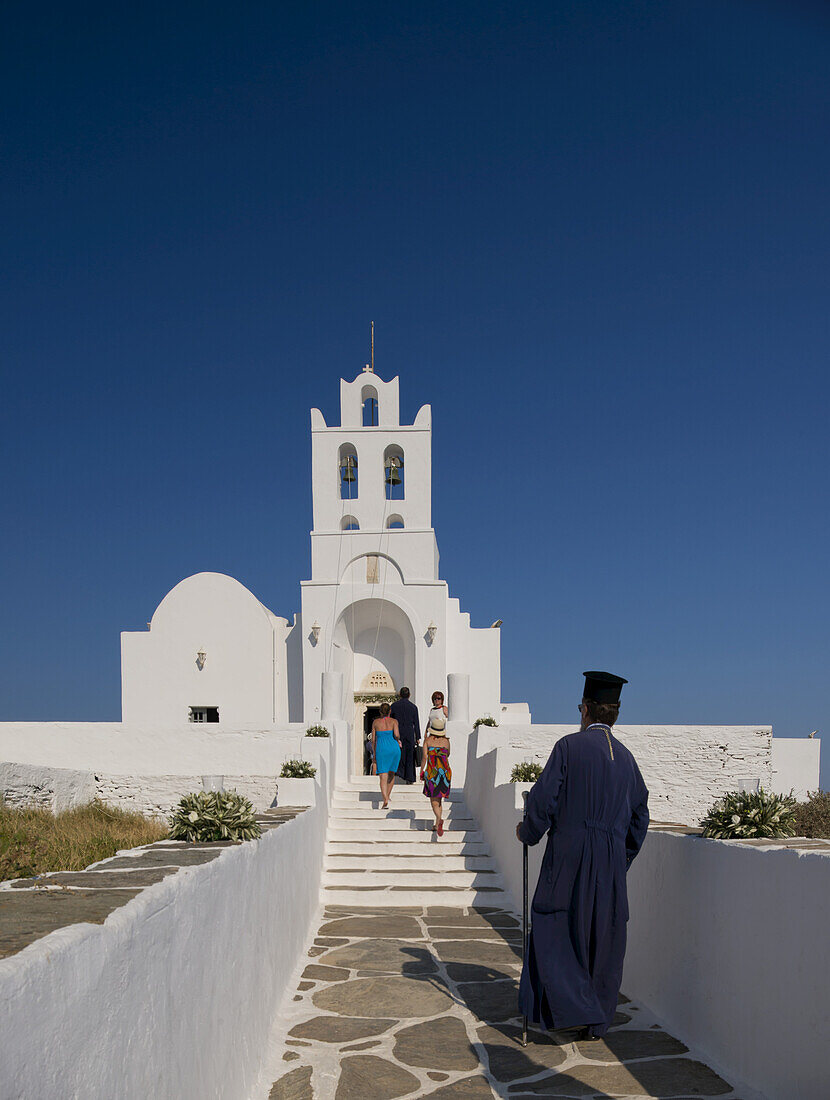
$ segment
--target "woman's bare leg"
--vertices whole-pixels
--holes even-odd
[[[387,801],[386,782],[386,773],[379,773],[379,777],[380,791],[384,805]]]
[[[431,805],[436,821],[436,826],[442,819],[442,805],[440,799],[431,799]]]

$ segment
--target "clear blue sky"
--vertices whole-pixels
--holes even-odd
[[[822,729],[830,695],[828,540],[830,18],[826,5],[787,1],[348,4],[6,4],[3,15],[0,330],[2,484],[0,717],[4,719],[112,719],[120,716],[119,630],[143,628],[162,596],[185,575],[211,569],[235,575],[277,614],[293,615],[309,567],[311,405],[336,419],[339,376],[352,377],[367,359],[368,320],[376,321],[378,373],[400,375],[404,416],[434,404],[434,515],[444,577],[478,626],[503,617],[503,698],[528,700],[538,721],[574,720],[583,668],[606,668],[629,677],[623,719],[631,722],[770,723],[781,736]]]

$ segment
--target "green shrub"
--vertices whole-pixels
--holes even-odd
[[[111,807],[97,800],[56,814],[44,807],[10,807],[0,799],[0,880],[36,875],[51,871],[75,871],[84,869],[90,864],[115,855],[118,850],[136,847],[158,841],[168,834],[163,822],[149,819],[138,813]]]
[[[499,725],[491,715],[487,715],[482,717],[477,718],[473,725],[475,729],[482,725],[492,727],[496,727]]]
[[[292,759],[284,762],[280,773],[280,777],[287,778],[313,778],[316,774],[316,768],[308,762],[303,760]]]
[[[526,761],[513,766],[510,782],[536,782],[541,775],[543,770],[542,765],[533,761]]]
[[[304,736],[311,737],[328,738],[330,735],[328,730],[325,726],[319,725],[313,725],[308,727]]]
[[[171,816],[170,838],[192,842],[206,842],[222,840],[245,841],[261,836],[261,829],[254,817],[253,807],[249,800],[232,790],[225,792],[194,792],[183,797]]]
[[[796,829],[795,811],[797,801],[791,796],[781,796],[762,789],[757,792],[729,792],[711,807],[701,822],[704,837],[722,839],[780,838],[795,835]]]
[[[821,838],[830,839],[830,792],[818,790],[808,793],[807,801],[796,805],[795,814],[796,835],[812,838]]]

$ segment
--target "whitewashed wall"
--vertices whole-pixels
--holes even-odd
[[[796,798],[800,801],[806,800],[808,793],[819,789],[821,741],[817,738],[809,739],[772,738],[772,789],[779,793],[786,794],[792,790]]]
[[[732,842],[713,841],[650,829],[642,850],[628,875],[631,913],[623,990],[649,1007],[670,1031],[703,1055],[717,1069],[768,1100],[825,1100],[827,1095],[826,1032],[830,1011],[830,941],[825,924],[830,905],[830,855],[790,850],[765,850]],[[518,912],[522,910],[522,847],[514,833],[522,814],[522,792],[532,785],[506,782],[515,750],[491,747],[496,730],[471,735],[467,760],[465,797],[482,830]],[[545,846],[545,839],[529,850],[529,897],[533,896]]]
[[[0,760],[118,775],[155,775],[228,774],[277,775],[285,759],[300,758],[315,762],[327,739],[306,738],[302,723],[280,729],[223,731],[209,725],[189,724],[175,728],[158,728],[118,723],[0,722]]]
[[[110,1100],[201,1100],[205,1097],[248,1100],[267,1058],[271,1023],[288,991],[291,979],[316,925],[323,852],[328,813],[328,769],[322,769],[314,807],[255,842],[227,849],[208,865],[184,869],[149,888],[109,916],[102,926],[79,924],[56,931],[0,963],[0,1096],[7,1098]]]
[[[288,722],[288,690],[286,660],[286,637],[290,629],[287,620],[272,613],[239,582],[224,574],[205,572],[184,579],[166,595],[153,614],[149,630],[121,633],[122,668],[122,717],[125,723],[150,726],[186,725],[192,705],[218,707],[221,728],[263,728]],[[202,669],[197,664],[197,652],[205,651],[207,658]]]
[[[57,812],[85,804],[97,797],[95,776],[90,772],[0,761],[0,796],[8,805],[17,807],[30,806],[48,809]]]
[[[770,790],[773,784],[772,753],[772,731],[770,727],[742,726],[651,726],[618,724],[613,732],[634,754],[649,789],[649,806],[652,820],[696,825],[715,800],[728,791],[736,789],[740,779],[757,779]],[[566,734],[575,732],[575,727],[566,725],[532,725],[528,726],[500,726],[492,743],[510,746],[515,755],[512,762],[529,759],[546,761],[556,741]]]
[[[282,764],[289,759],[305,759],[319,769],[321,760],[328,760],[333,739],[304,737],[304,726],[278,731],[213,732],[205,725],[189,725],[183,729],[169,730],[125,727],[119,723],[0,723],[0,792],[9,803],[44,805],[58,811],[99,797],[110,804],[154,816],[167,816],[183,794],[202,789],[202,775],[224,775],[226,789],[234,788],[251,800],[256,810],[265,810],[275,802]]]
[[[770,1100],[825,1100],[828,1095],[827,1028],[830,1017],[830,940],[826,926],[830,906],[830,855],[794,850],[772,850],[651,830],[628,876],[630,908],[624,987],[627,994],[648,1004],[666,1028],[700,1050],[714,1066],[727,1071]]]

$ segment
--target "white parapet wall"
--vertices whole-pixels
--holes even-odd
[[[0,760],[118,775],[244,774],[263,775],[278,773],[283,762],[290,757],[303,758],[315,763],[321,745],[328,739],[304,737],[305,726],[298,724],[272,729],[220,729],[210,724],[186,723],[180,726],[156,728],[112,722],[0,722]]]
[[[772,789],[778,793],[786,794],[791,791],[800,802],[806,800],[808,793],[819,789],[820,757],[821,741],[816,738],[791,739],[787,738],[772,738]]]
[[[830,855],[808,850],[771,849],[652,830],[628,875],[630,910],[624,985],[627,994],[645,1002],[659,1017],[664,1026],[706,1055],[711,1064],[728,1072],[769,1100],[825,1100],[830,1092],[827,1062],[828,1021],[830,1017],[830,944],[826,920],[830,907]]]
[[[345,741],[349,735],[344,723],[331,723],[332,738],[305,738],[303,725],[277,730],[220,731],[198,724],[163,730],[112,723],[6,723],[0,723],[0,793],[10,804],[39,804],[57,811],[98,798],[110,804],[152,816],[166,816],[183,795],[202,788],[202,775],[223,775],[225,789],[234,788],[251,800],[256,810],[263,810],[278,802],[279,773],[286,759],[302,759],[319,768],[321,759],[328,759],[336,727]]]
[[[666,1027],[724,1073],[764,1100],[823,1100],[827,1097],[826,1022],[830,1017],[830,943],[825,926],[830,905],[830,855],[804,849],[766,849],[736,842],[711,841],[658,827],[650,829],[642,850],[629,873],[630,917],[623,989],[648,1006]],[[522,814],[522,793],[532,785],[508,782],[519,749],[492,746],[498,730],[479,730],[470,737],[464,795],[499,866],[518,913],[522,905],[522,847],[514,833]],[[545,839],[529,850],[529,894],[532,901],[545,846]]]
[[[63,1100],[74,1095],[89,1100],[157,1100],[248,1099],[267,1060],[270,1029],[316,923],[329,797],[330,766],[323,760],[315,790],[315,804],[298,817],[265,834],[261,840],[225,849],[218,858],[203,866],[188,867],[150,887],[108,916],[103,925],[77,924],[53,932],[0,963],[0,1097]]]
[[[746,780],[755,780],[768,789],[787,794],[793,787],[802,799],[808,789],[817,789],[819,784],[819,741],[773,738],[771,728],[760,726],[651,726],[618,724],[613,732],[635,755],[649,790],[649,803],[652,820],[696,825],[714,801]],[[489,731],[488,745],[509,747],[512,751],[511,763],[532,759],[544,765],[557,739],[575,731],[574,725],[503,725]]]

